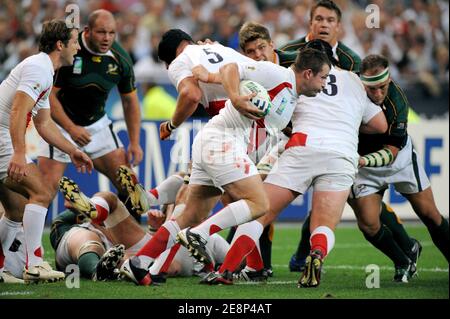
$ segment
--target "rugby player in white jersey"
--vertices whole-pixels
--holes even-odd
[[[268,210],[268,203],[263,193],[262,182],[255,165],[247,154],[250,133],[254,120],[247,117],[238,111],[249,110],[250,100],[255,94],[242,96],[238,93],[240,80],[251,80],[259,82],[269,93],[273,104],[265,118],[259,118],[268,128],[281,130],[288,124],[299,95],[315,96],[323,89],[330,67],[327,56],[318,50],[309,49],[302,52],[292,67],[287,69],[268,62],[253,61],[228,64],[220,68],[220,76],[216,73],[207,72],[206,81],[222,84],[230,98],[218,115],[211,119],[196,137],[193,144],[193,159],[191,179],[188,188],[188,198],[182,215],[164,224],[150,241],[137,253],[136,257],[128,260],[122,265],[121,272],[139,285],[151,284],[148,268],[159,254],[175,244],[175,237],[201,260],[210,263],[210,258],[205,248],[209,237],[220,230],[249,221],[262,215]],[[225,190],[234,201],[217,213],[203,222],[219,199]],[[208,54],[219,60],[218,53],[208,50]],[[251,117],[257,119],[261,114],[258,109]],[[238,76],[232,81],[228,81],[232,74]],[[192,229],[183,229],[193,225],[199,225]]]
[[[247,265],[262,265],[261,257],[255,245],[265,227],[274,221],[280,212],[298,196],[305,193],[311,186],[313,190],[311,221],[311,253],[307,260],[306,269],[299,281],[300,287],[315,287],[319,285],[323,260],[334,246],[334,230],[340,219],[356,174],[359,156],[357,152],[358,130],[370,133],[385,132],[387,128],[386,119],[381,109],[370,101],[359,78],[351,72],[333,67],[330,72],[327,84],[323,92],[315,97],[300,96],[292,118],[293,134],[278,160],[276,169],[272,170],[264,181],[265,196],[269,199],[269,212],[257,220],[241,225],[236,231],[234,243],[230,249],[224,262],[218,272],[209,274],[202,282],[208,284],[229,284],[233,282],[232,272],[236,270],[243,258],[247,256]],[[320,40],[309,41],[309,46],[320,47],[333,61],[331,47],[327,43]],[[236,75],[232,80],[237,81]]]
[[[56,281],[64,278],[64,273],[53,271],[49,264],[42,259],[43,253],[41,240],[47,209],[52,199],[41,173],[35,164],[26,156],[25,135],[29,112],[33,116],[34,124],[39,134],[48,142],[70,155],[72,161],[79,171],[86,172],[92,170],[92,161],[83,153],[62,136],[51,118],[48,97],[52,86],[54,70],[63,65],[69,65],[73,63],[73,57],[79,48],[76,29],[68,28],[64,21],[55,20],[44,23],[39,43],[40,53],[27,58],[14,68],[0,86],[0,199],[6,212],[5,216],[0,220],[0,238],[2,244],[0,248],[0,279],[4,261],[4,251],[9,249],[23,221],[27,263],[23,273],[23,278],[26,282],[49,281]]]

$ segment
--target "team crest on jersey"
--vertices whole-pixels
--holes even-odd
[[[108,70],[106,72],[107,74],[116,75],[118,74],[118,65],[114,64],[108,64]]]
[[[101,56],[92,56],[92,58],[91,58],[93,62],[97,63],[101,63]]]

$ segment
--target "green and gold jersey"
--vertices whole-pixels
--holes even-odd
[[[392,80],[389,85],[387,96],[383,103],[382,108],[388,123],[388,129],[386,133],[382,134],[359,134],[359,140],[358,151],[360,155],[365,155],[369,153],[377,151],[383,148],[383,145],[391,145],[402,149],[405,145],[407,141],[407,128],[409,103],[404,93],[398,85]]]
[[[111,89],[117,85],[118,89],[121,94],[129,93],[136,89],[133,65],[130,57],[126,51],[115,41],[110,50],[106,54],[96,55],[88,50],[82,38],[82,32],[79,36],[79,41],[81,48],[75,57],[73,65],[60,68],[56,74],[54,86],[60,89],[58,96],[66,113],[75,124],[82,126],[87,126],[95,122],[105,115],[105,106],[108,95]]]
[[[361,58],[352,50],[339,41],[336,49],[336,53],[338,60],[338,64],[337,66],[343,69],[348,70],[355,73],[359,72],[361,62]],[[302,38],[295,40],[289,42],[280,48],[280,50],[285,51],[297,51],[303,47],[306,43],[306,37],[302,37]]]
[[[295,51],[285,51],[277,50],[276,48],[275,52],[278,56],[279,61],[279,65],[287,68],[295,62],[297,56],[297,52]]]

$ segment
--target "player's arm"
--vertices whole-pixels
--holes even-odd
[[[236,63],[231,63],[225,65],[221,67],[219,71],[223,86],[229,97],[233,106],[243,115],[253,120],[261,119],[254,114],[261,114],[260,110],[250,103],[251,98],[257,95],[254,93],[247,95],[242,96],[239,92],[240,77],[239,68]]]
[[[359,158],[359,167],[378,167],[385,166],[389,165],[394,162],[400,149],[398,147],[391,145],[384,145],[382,149],[365,155]]]
[[[208,71],[205,67],[201,65],[197,65],[192,69],[192,73],[197,80],[207,83],[221,84],[222,83],[222,79],[221,78],[220,73],[212,73]]]
[[[160,128],[160,137],[163,141],[168,138],[174,129],[175,129],[188,119],[195,111],[197,107],[200,102],[202,96],[202,92],[198,84],[198,82],[193,76],[187,77],[180,82],[178,86],[178,92],[179,94],[177,100],[175,113],[173,115],[171,120],[161,123]]]
[[[10,123],[9,130],[14,152],[10,161],[8,169],[8,175],[15,181],[20,182],[25,175],[26,177],[26,151],[25,138],[27,122],[27,114],[33,109],[35,102],[29,95],[21,91],[17,91],[14,98],[10,115]]]
[[[68,116],[64,110],[62,105],[60,101],[57,96],[58,92],[62,89],[54,86],[50,94],[49,98],[51,111],[51,115],[54,121],[70,134],[72,140],[80,146],[84,146],[88,144],[91,140],[90,133],[83,127],[75,124]]]
[[[360,128],[360,132],[366,134],[382,134],[386,132],[388,128],[388,126],[386,118],[383,112],[379,112],[374,116],[366,123],[365,124],[361,124]]]
[[[132,92],[128,93],[121,94],[121,98],[124,112],[124,115],[128,133],[130,143],[127,152],[128,161],[133,165],[138,165],[142,161],[143,157],[143,151],[140,145],[140,140],[141,116],[138,97],[137,94],[137,90],[133,90]]]
[[[76,167],[79,172],[85,173],[86,171],[91,172],[93,167],[93,164],[91,160],[87,155],[66,139],[58,128],[55,123],[51,118],[50,109],[40,109],[37,114],[34,118],[34,122],[36,129],[41,137],[48,143],[56,147],[70,156],[73,163]]]

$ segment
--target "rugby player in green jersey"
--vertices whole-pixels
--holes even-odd
[[[81,48],[75,57],[73,66],[61,68],[55,77],[54,85],[50,97],[52,116],[62,129],[63,134],[70,139],[92,158],[95,169],[109,178],[119,192],[119,196],[124,203],[128,196],[127,192],[121,188],[116,178],[116,172],[120,165],[137,165],[143,159],[143,152],[139,143],[141,116],[131,59],[124,49],[115,41],[116,31],[116,23],[112,14],[105,10],[96,10],[89,15],[87,25],[79,35],[79,41]],[[58,189],[58,182],[63,175],[68,162],[67,156],[52,146],[44,145],[39,154],[39,166],[52,190],[53,197]],[[126,152],[117,135],[113,131],[112,123],[105,111],[105,106],[109,92],[117,85],[123,106],[125,120],[129,138],[129,145]]]

